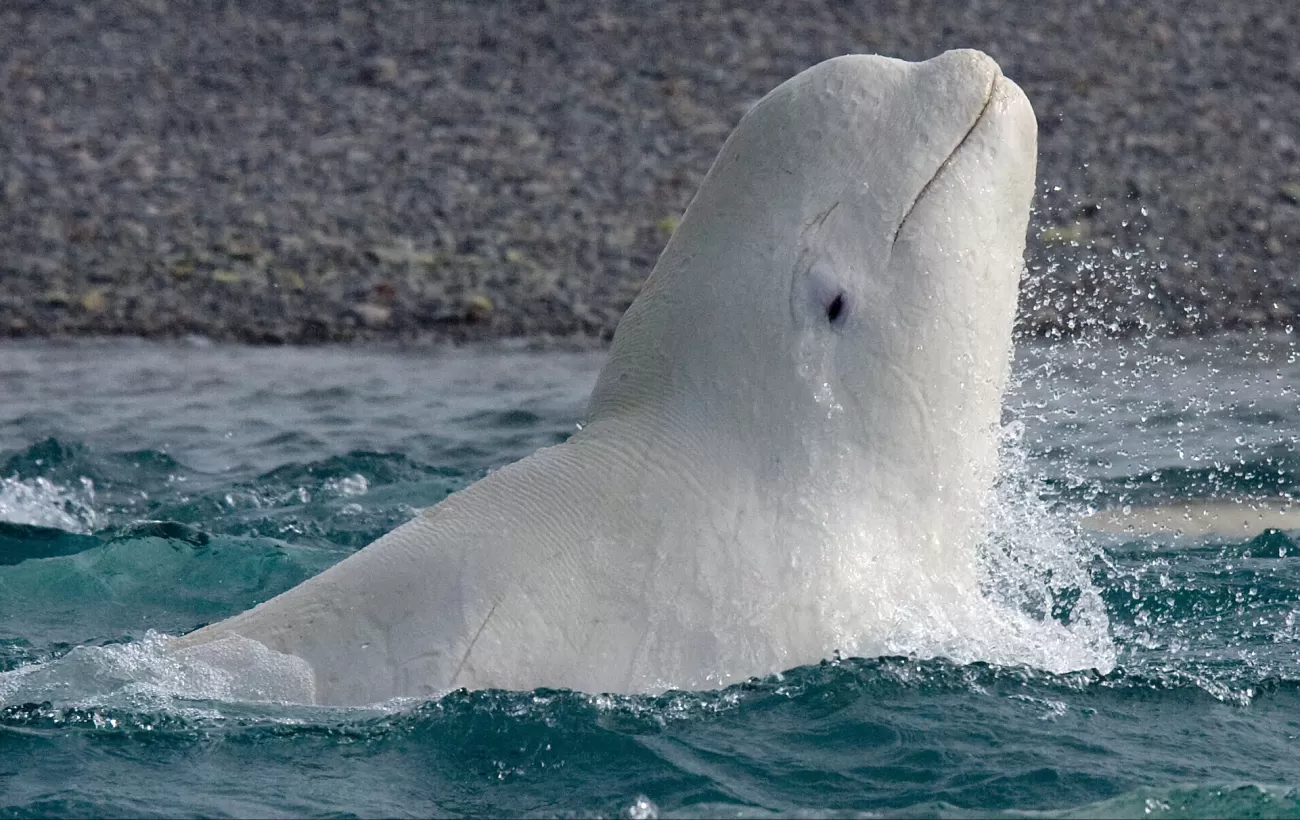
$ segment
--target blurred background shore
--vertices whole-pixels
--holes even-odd
[[[1027,92],[1040,120],[1039,199],[1031,231],[1020,322],[1034,334],[1201,332],[1292,325],[1300,305],[1300,6],[1273,0],[1157,2],[714,2],[406,2],[5,0],[0,6],[0,337],[124,334],[284,344],[358,340],[467,340],[509,337],[602,344],[636,293],[726,135],[753,102],[783,80],[822,59],[854,51],[923,60],[953,46],[984,49]]]

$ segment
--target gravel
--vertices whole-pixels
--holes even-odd
[[[919,60],[956,46],[985,49],[1025,89],[1040,118],[1040,195],[1032,232],[1020,320],[1036,333],[1203,333],[1226,328],[1290,327],[1300,301],[1300,3],[1245,1],[850,2],[670,0],[654,3],[385,0],[381,2],[6,0],[0,7],[0,336],[115,334],[206,337],[259,343],[520,337],[600,343],[610,337],[729,130],[753,101],[794,73],[834,54],[866,51]]]

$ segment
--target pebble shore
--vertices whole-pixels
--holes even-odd
[[[751,104],[778,83],[824,58],[856,51],[923,60],[953,46],[984,49],[1027,92],[1040,122],[1039,199],[1032,224],[1020,322],[1033,334],[1192,332],[1293,325],[1300,299],[1300,3],[1254,0],[1133,3],[1095,0],[860,2],[673,0],[642,4],[571,0],[309,2],[305,0],[113,0],[8,0],[0,6],[0,337],[126,334],[267,343],[464,341],[511,337],[599,345],[609,339],[727,134]]]

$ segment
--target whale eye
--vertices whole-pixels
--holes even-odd
[[[826,317],[829,323],[833,325],[839,324],[846,314],[846,300],[845,295],[842,291],[835,294],[835,295],[826,307]]]
[[[813,263],[793,280],[791,294],[791,307],[796,320],[801,327],[829,328],[835,331],[843,330],[848,324],[854,307],[853,300],[855,296],[850,290],[844,272],[836,268],[830,260],[821,259]]]

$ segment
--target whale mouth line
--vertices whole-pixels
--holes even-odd
[[[891,246],[896,243],[898,237],[915,207],[926,195],[935,181],[951,163],[966,143],[974,131],[984,119],[992,103],[998,83],[1002,78],[1001,73],[996,73],[992,79],[986,92],[984,101],[978,114],[961,139],[914,198],[895,229],[890,241]]]

